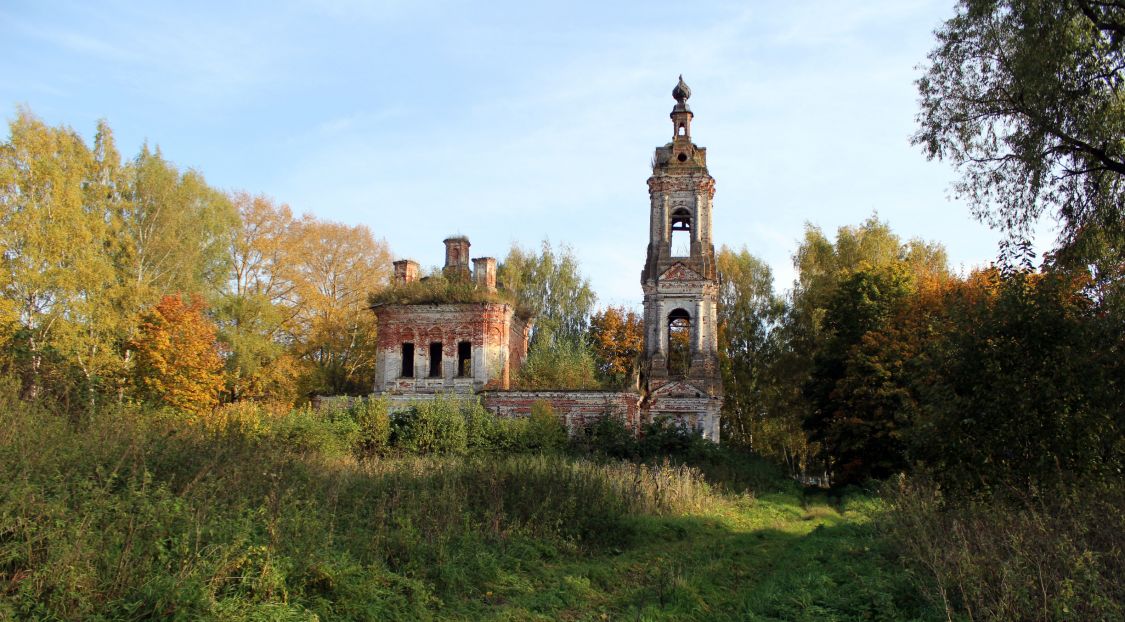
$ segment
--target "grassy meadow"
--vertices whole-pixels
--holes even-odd
[[[579,620],[930,620],[946,616],[909,581],[875,523],[883,502],[859,492],[841,497],[807,493],[752,456],[705,450],[682,452],[684,459],[620,460],[586,448],[543,447],[543,430],[504,429],[508,422],[463,419],[464,446],[426,453],[403,451],[394,442],[414,438],[399,423],[304,411],[280,412],[244,407],[220,420],[186,422],[174,414],[126,409],[96,414],[76,424],[32,405],[10,403],[0,412],[0,620],[408,620],[423,619]],[[507,449],[484,445],[507,434]]]

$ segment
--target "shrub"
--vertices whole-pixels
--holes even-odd
[[[356,448],[357,452],[361,455],[370,455],[384,452],[389,446],[391,427],[388,405],[385,399],[372,398],[358,399],[351,405],[350,412],[358,427],[359,431]]]
[[[714,444],[702,438],[700,433],[675,424],[673,421],[655,420],[644,426],[639,443],[639,450],[642,455],[651,456],[673,454],[682,456],[703,457],[717,447]]]
[[[527,431],[529,422],[527,418],[496,418],[496,424],[493,430],[493,449],[500,452],[515,453],[527,450]]]
[[[273,424],[273,436],[276,441],[289,450],[300,453],[318,453],[328,457],[338,457],[349,454],[359,443],[361,436],[360,427],[352,417],[345,406],[330,406],[317,410],[307,407],[293,410],[287,415],[276,420]]]
[[[460,453],[466,450],[468,442],[466,421],[461,411],[461,403],[453,398],[440,396],[432,400],[416,402],[408,411],[397,414],[392,421],[392,439],[395,446],[404,450],[419,453]]]
[[[579,449],[615,458],[629,459],[638,457],[639,451],[637,441],[632,431],[627,428],[623,420],[613,414],[607,413],[596,419],[594,423],[579,431],[572,441]]]
[[[567,431],[559,419],[552,405],[547,400],[537,400],[532,404],[530,415],[524,430],[524,447],[533,450],[554,450],[565,446],[568,440]]]
[[[246,400],[242,400],[221,405],[212,411],[199,416],[198,420],[204,428],[223,434],[252,438],[256,438],[266,435],[275,421],[285,417],[291,409],[285,405],[274,403],[263,403]]]
[[[466,444],[469,449],[489,451],[497,449],[497,436],[501,422],[489,411],[477,399],[465,405],[462,410],[465,421],[466,435]]]

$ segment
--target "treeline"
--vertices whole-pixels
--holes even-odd
[[[1119,279],[1096,279],[1085,265],[1071,265],[1049,258],[1040,269],[988,267],[961,276],[950,271],[941,245],[901,239],[874,216],[859,226],[840,228],[834,241],[811,225],[794,257],[799,278],[785,298],[773,294],[767,267],[747,253],[721,252],[723,278],[722,333],[726,438],[786,463],[794,474],[825,477],[834,483],[860,482],[923,466],[949,487],[976,488],[1016,482],[1033,483],[1067,474],[1116,473],[1125,465],[1125,386],[1125,343]]]
[[[268,197],[213,189],[197,170],[181,170],[146,145],[131,159],[121,158],[108,123],[100,121],[91,147],[70,127],[51,127],[22,108],[9,125],[9,139],[0,145],[0,232],[4,250],[0,289],[0,374],[19,384],[17,391],[24,399],[48,401],[73,414],[131,400],[199,414],[223,403],[251,400],[291,405],[313,395],[365,394],[371,392],[376,350],[374,315],[367,310],[369,296],[387,287],[391,257],[387,243],[374,237],[369,229],[300,216]],[[524,387],[586,388],[625,383],[622,372],[614,376],[591,347],[588,332],[596,296],[570,248],[544,241],[537,250],[514,245],[497,268],[502,294],[536,318],[527,368],[517,381]],[[449,287],[438,268],[432,268],[428,289],[441,296]],[[639,348],[622,355],[633,361]],[[640,335],[636,315],[631,328]]]
[[[0,145],[0,238],[3,250],[0,278],[0,372],[17,382],[23,398],[53,401],[72,413],[130,399],[154,402],[190,411],[206,410],[219,401],[247,398],[287,401],[308,393],[348,393],[367,389],[374,360],[373,317],[364,311],[367,292],[387,279],[390,256],[386,243],[375,239],[367,228],[296,216],[268,198],[212,188],[197,170],[181,170],[146,144],[132,159],[122,159],[108,123],[100,122],[91,148],[72,128],[49,126],[23,108],[9,124],[9,139]]]

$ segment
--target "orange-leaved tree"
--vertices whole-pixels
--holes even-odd
[[[146,401],[169,406],[188,413],[201,413],[212,409],[218,402],[219,394],[224,384],[215,326],[204,314],[204,303],[196,295],[187,302],[179,295],[165,295],[158,305],[143,313],[137,335],[131,345],[137,354],[134,370],[135,385],[139,396]]]
[[[590,317],[589,334],[599,371],[604,378],[615,384],[627,383],[634,371],[643,346],[643,331],[641,318],[636,312],[620,307],[610,306]]]

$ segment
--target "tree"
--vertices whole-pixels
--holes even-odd
[[[718,254],[717,261],[720,278],[718,317],[720,366],[723,380],[724,396],[723,410],[724,438],[754,448],[755,434],[768,415],[773,398],[766,370],[775,352],[772,331],[783,310],[783,302],[774,294],[772,276],[767,264],[743,248],[737,252],[723,245]]]
[[[638,361],[643,349],[643,323],[640,315],[622,306],[616,307],[610,306],[591,316],[589,327],[589,337],[600,376],[613,386],[626,386],[637,370]]]
[[[293,250],[288,254],[293,288],[293,319],[287,324],[294,351],[306,368],[303,385],[304,391],[325,394],[366,393],[371,391],[377,347],[375,317],[367,308],[367,295],[372,288],[386,284],[390,275],[391,255],[386,242],[375,240],[368,228],[306,218],[294,225]]]
[[[517,384],[520,389],[541,390],[568,390],[601,389],[602,385],[598,378],[595,360],[590,348],[585,343],[566,340],[555,340],[542,342],[539,347],[531,351],[520,369]]]
[[[914,141],[932,158],[950,159],[962,174],[954,189],[969,201],[977,217],[1008,232],[1018,244],[1044,210],[1055,210],[1062,223],[1063,243],[1074,244],[1109,234],[1117,263],[1125,251],[1125,135],[1125,4],[1119,0],[960,0],[956,15],[937,31],[938,46],[931,52],[925,75],[917,83],[922,102]]]
[[[803,387],[811,407],[804,423],[812,441],[821,443],[827,454],[838,482],[857,482],[869,477],[885,477],[906,466],[901,435],[909,423],[906,417],[908,396],[901,382],[878,354],[881,335],[888,330],[913,293],[913,277],[902,264],[858,271],[845,280],[836,291],[825,313],[826,342],[814,356],[812,374]]]
[[[1118,476],[1125,463],[1125,388],[1121,384],[1125,338],[1119,319],[1102,312],[1085,292],[1089,276],[1064,272],[1037,273],[982,271],[947,291],[941,306],[941,319],[929,336],[927,376],[915,380],[919,404],[916,420],[907,438],[910,454],[951,492],[1050,483],[1067,476],[1097,474]]]
[[[17,320],[16,335],[11,344],[22,381],[22,394],[29,398],[39,397],[46,377],[51,377],[55,387],[68,387],[74,356],[89,355],[113,346],[104,329],[100,296],[113,276],[102,252],[105,223],[101,213],[92,208],[86,186],[96,162],[81,138],[70,128],[51,128],[22,108],[10,125],[10,139],[0,146],[0,241],[3,275],[0,284]],[[92,374],[97,364],[86,357],[86,371]]]
[[[186,292],[212,295],[222,289],[227,276],[230,259],[228,240],[238,224],[238,214],[226,195],[208,186],[200,172],[189,170],[182,173],[171,163],[164,159],[159,148],[152,152],[146,144],[138,156],[129,164],[123,196],[114,215],[115,238],[119,243],[120,269],[134,290],[133,294],[137,309],[170,292]]]
[[[498,281],[501,286],[517,297],[517,304],[536,317],[531,339],[532,352],[542,342],[562,340],[578,344],[584,337],[590,314],[597,299],[587,278],[581,274],[578,262],[570,248],[564,245],[557,252],[548,241],[544,240],[538,255],[515,244],[498,268]]]
[[[858,272],[867,270],[902,269],[918,280],[940,278],[948,273],[945,251],[940,245],[916,240],[904,241],[874,215],[858,226],[839,227],[833,241],[812,225],[806,227],[805,238],[794,255],[798,276],[781,319],[773,334],[773,351],[769,364],[760,374],[772,406],[762,430],[767,436],[759,435],[754,444],[759,451],[780,453],[794,471],[805,472],[815,459],[830,457],[820,453],[823,448],[815,438],[811,442],[804,428],[805,421],[813,414],[813,405],[804,389],[813,380],[815,356],[826,348],[832,335],[825,325],[830,306],[842,284]]]
[[[65,401],[80,392],[91,409],[99,395],[115,393],[122,399],[132,355],[127,345],[135,335],[140,313],[166,293],[176,291],[215,293],[215,278],[226,260],[222,240],[235,221],[224,196],[207,187],[201,176],[191,171],[182,175],[173,166],[145,148],[135,160],[123,165],[108,124],[99,120],[92,150],[72,129],[48,126],[24,109],[10,125],[10,139],[0,147],[0,231],[4,249],[1,293],[17,319],[17,328],[7,343],[9,364],[22,378],[24,397],[39,397],[44,387]]]
[[[227,394],[232,401],[247,398],[292,401],[296,393],[298,363],[286,346],[291,343],[287,331],[297,313],[294,277],[296,273],[297,229],[299,225],[286,205],[276,205],[268,197],[240,192],[231,195],[231,202],[238,211],[240,225],[230,237],[230,276],[225,290],[215,303],[214,311],[219,329],[219,337],[226,347]]]
[[[195,295],[186,305],[181,295],[167,295],[155,306],[142,314],[137,336],[130,345],[136,353],[134,379],[138,396],[147,401],[168,406],[187,413],[203,413],[218,405],[219,394],[223,387],[222,364],[218,349],[215,326],[205,317],[202,299]]]

